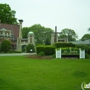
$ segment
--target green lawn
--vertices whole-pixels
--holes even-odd
[[[62,59],[44,60],[40,60],[30,59],[23,56],[11,56],[13,57],[8,56],[6,57],[0,57],[0,90],[81,90],[81,83],[85,81],[86,83],[90,83],[90,60],[82,59],[65,59],[67,60]],[[89,88],[88,90],[90,90]]]

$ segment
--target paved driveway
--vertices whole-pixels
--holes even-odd
[[[29,55],[33,55],[37,53],[12,53],[10,54],[0,54],[0,56],[18,56]]]

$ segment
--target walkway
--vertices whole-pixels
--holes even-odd
[[[12,53],[10,54],[0,54],[0,56],[20,56],[29,55],[33,55],[37,53]]]

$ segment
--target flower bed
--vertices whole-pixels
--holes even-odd
[[[26,57],[29,57],[27,58],[38,59],[43,59],[50,60],[54,58],[51,56],[42,56],[34,55],[30,55]]]

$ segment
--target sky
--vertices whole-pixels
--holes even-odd
[[[23,21],[24,21],[22,26],[25,27],[29,27],[35,24],[40,24],[45,27],[48,27],[54,30],[55,30],[55,26],[57,26],[57,31],[60,32],[61,32],[62,29],[68,28],[74,30],[78,36],[78,39],[80,39],[84,34],[89,33],[88,30],[88,29],[90,26],[90,0],[0,0],[0,3],[5,3],[10,4],[8,5],[12,8],[11,9],[16,11],[16,13],[15,17],[18,19],[23,19]]]

